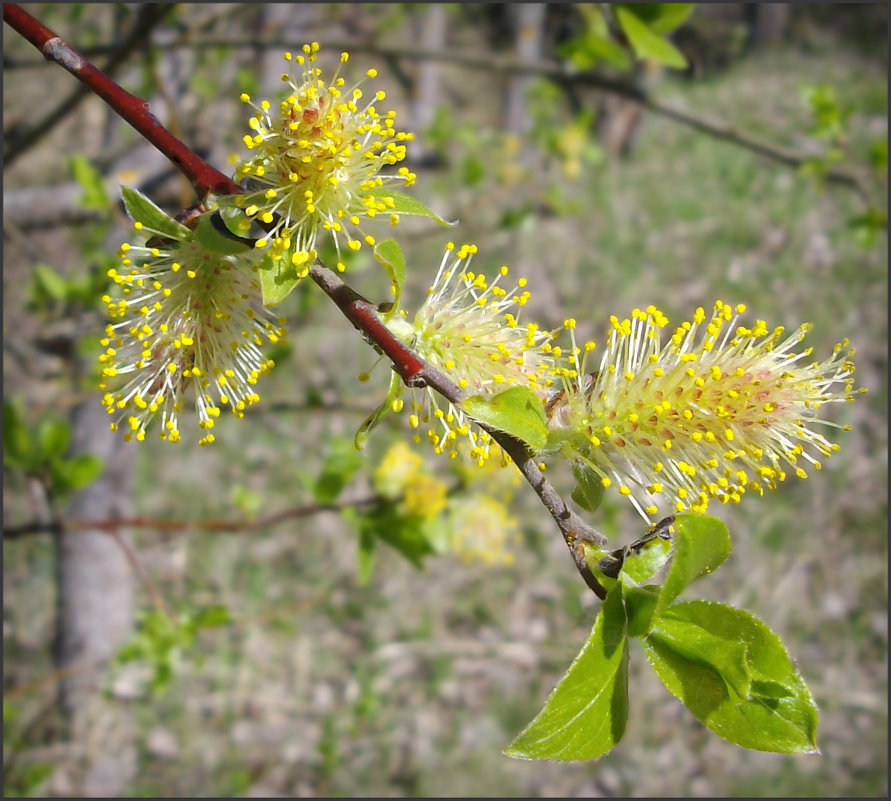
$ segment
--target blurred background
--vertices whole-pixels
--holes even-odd
[[[374,65],[400,128],[416,134],[407,164],[419,175],[414,195],[458,227],[448,231],[424,219],[405,219],[394,232],[407,254],[406,307],[420,304],[448,239],[479,244],[474,269],[492,274],[502,263],[530,281],[528,316],[547,328],[575,315],[581,336],[602,341],[609,316],[656,303],[676,323],[718,299],[744,304],[770,326],[815,323],[808,342],[820,360],[845,336],[857,347],[857,379],[870,393],[825,413],[851,429],[822,471],[758,500],[713,511],[729,524],[735,553],[696,593],[751,610],[783,638],[821,708],[820,757],[745,752],[704,729],[653,676],[639,647],[632,647],[631,715],[624,741],[596,764],[516,762],[500,753],[540,707],[587,637],[598,605],[576,572],[550,519],[513,468],[474,476],[418,448],[416,458],[390,448],[410,442],[405,417],[393,416],[373,432],[362,455],[351,447],[356,429],[387,393],[388,370],[315,286],[303,283],[280,307],[291,333],[256,407],[241,421],[221,419],[213,447],[125,442],[110,433],[94,386],[106,274],[131,229],[119,201],[121,183],[139,188],[172,214],[195,201],[187,182],[100,101],[6,26],[3,31],[4,689],[4,788],[6,795],[243,796],[885,796],[887,763],[887,7],[883,4],[699,4],[668,23],[653,3],[636,9],[673,47],[635,58],[608,10],[571,4],[208,4],[25,4],[25,8],[141,98],[171,131],[226,173],[248,127],[240,92],[275,99],[285,51],[318,40],[326,72],[349,49],[348,84]],[[380,528],[416,536],[382,489],[394,458],[452,494],[436,535],[410,547]],[[630,507],[609,496],[593,522],[618,546],[642,534],[642,522]],[[388,299],[388,281],[365,249],[349,262],[349,282],[371,300]],[[555,467],[551,479],[568,494],[572,476]],[[576,78],[559,77],[558,62],[574,65]],[[377,508],[379,528],[362,521]]]

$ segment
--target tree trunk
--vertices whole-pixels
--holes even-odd
[[[546,6],[536,3],[519,5],[516,9],[516,39],[515,54],[518,59],[533,62],[540,60],[543,40]],[[506,101],[505,121],[507,130],[518,136],[523,136],[529,132],[533,121],[529,112],[527,95],[530,85],[534,80],[533,76],[513,76],[508,89]]]
[[[71,740],[77,755],[73,775],[56,777],[77,794],[96,797],[120,796],[135,772],[135,732],[129,709],[102,694],[101,685],[107,663],[133,629],[134,576],[126,555],[116,538],[103,530],[63,530],[57,538],[57,603],[56,660],[61,673],[58,701],[69,723]],[[78,520],[129,516],[131,509],[132,450],[108,429],[108,417],[94,394],[74,409],[72,455],[91,452],[106,461],[104,473],[88,487],[73,494],[65,519]]]

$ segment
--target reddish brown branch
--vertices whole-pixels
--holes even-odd
[[[240,192],[241,188],[225,175],[211,166],[162,126],[151,112],[146,102],[127,92],[107,75],[94,66],[56,34],[14,3],[8,3],[3,6],[4,21],[31,43],[49,60],[61,65],[102,99],[120,116],[156,147],[162,153],[186,176],[201,200],[209,193],[232,194]]]
[[[211,191],[221,194],[239,193],[242,189],[198,156],[172,135],[151,115],[145,102],[126,92],[48,29],[14,4],[5,4],[4,19],[50,59],[62,65],[108,102],[114,110],[171,160],[191,181],[200,197]],[[419,387],[428,386],[455,404],[460,404],[464,397],[463,391],[447,377],[429,365],[394,336],[378,317],[376,307],[343,282],[337,274],[316,260],[309,274],[371,345],[389,357],[394,368],[408,386]],[[587,567],[582,551],[583,542],[593,542],[603,547],[607,539],[572,511],[546,478],[524,442],[506,433],[483,426],[515,463],[556,522],[582,577],[597,596],[604,599],[606,592]]]

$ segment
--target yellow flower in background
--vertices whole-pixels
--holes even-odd
[[[447,376],[470,395],[494,395],[513,386],[526,386],[542,393],[550,386],[555,363],[550,350],[551,333],[543,331],[534,323],[520,324],[519,317],[530,296],[523,278],[510,290],[500,286],[509,271],[504,266],[492,281],[468,269],[477,247],[466,243],[456,249],[454,243],[448,243],[437,274],[424,302],[410,324],[403,313],[385,321],[393,334],[414,350],[429,364]],[[474,425],[466,414],[451,402],[441,406],[441,398],[430,388],[412,391],[409,420],[412,427],[425,435],[435,452],[457,456],[462,440],[468,442],[470,457],[482,466],[488,460],[493,443],[489,434]],[[419,432],[414,441],[419,443],[423,436]]]
[[[849,428],[816,417],[824,404],[853,400],[853,350],[846,339],[823,362],[806,362],[813,349],[795,350],[811,326],[805,324],[784,340],[782,327],[770,331],[760,319],[752,328],[734,325],[745,306],[732,307],[718,300],[710,318],[701,308],[662,345],[660,332],[669,322],[658,309],[634,310],[630,319],[611,318],[611,332],[597,371],[587,373],[587,360],[595,344],[576,345],[573,319],[565,322],[573,343],[567,366],[558,369],[563,375],[563,392],[547,406],[555,448],[599,477],[604,487],[617,487],[648,521],[660,510],[656,499],[668,498],[672,511],[705,511],[711,499],[737,503],[744,494],[773,489],[791,473],[804,479],[807,466],[819,470],[823,459],[838,449],[815,426]]]
[[[466,563],[481,562],[488,566],[511,565],[514,560],[514,552],[520,543],[520,529],[516,517],[510,514],[506,506],[488,495],[474,493],[453,500],[449,506],[449,517],[451,528],[451,550]]]
[[[407,156],[405,144],[413,135],[394,129],[395,112],[380,113],[374,104],[385,99],[385,92],[378,91],[366,99],[359,85],[347,89],[339,69],[328,83],[322,79],[322,70],[316,64],[319,44],[304,45],[301,54],[284,53],[285,62],[299,68],[295,76],[290,70],[281,76],[288,89],[287,97],[275,104],[264,100],[257,106],[246,93],[240,97],[257,111],[248,121],[253,132],[242,140],[252,154],[236,168],[235,179],[246,183],[247,192],[233,199],[249,219],[240,222],[243,233],[250,229],[250,218],[262,224],[267,232],[257,247],[269,246],[276,260],[294,267],[297,277],[304,277],[316,255],[317,236],[320,229],[332,234],[338,255],[338,269],[345,269],[340,257],[342,245],[358,251],[363,243],[374,245],[374,238],[362,230],[362,222],[383,214],[393,225],[400,219],[392,197],[386,191],[396,185],[410,186],[416,178],[406,167],[390,170]],[[341,53],[341,64],[348,62],[349,54]],[[369,69],[366,77],[375,78],[377,70]]]
[[[241,418],[246,407],[260,400],[255,385],[275,364],[260,351],[263,345],[284,340],[283,320],[270,315],[259,302],[259,283],[254,265],[206,249],[197,241],[165,240],[156,247],[123,244],[120,250],[121,266],[107,273],[120,289],[120,297],[104,296],[110,319],[102,343],[100,388],[105,390],[102,402],[112,418],[111,430],[125,429],[124,439],[144,440],[147,427],[158,417],[160,438],[172,443],[180,440],[180,416],[188,404],[196,407],[202,445],[214,442],[213,426],[224,405]],[[160,235],[137,221],[136,229]]]

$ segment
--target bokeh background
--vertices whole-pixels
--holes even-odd
[[[884,4],[719,4],[698,7],[672,38],[691,64],[686,71],[642,66],[618,75],[667,105],[811,158],[808,169],[793,169],[610,93],[498,68],[501,58],[547,60],[584,29],[584,14],[568,3],[530,10],[508,5],[188,4],[165,6],[71,4],[24,6],[143,98],[170,129],[225,172],[247,126],[240,91],[271,98],[278,90],[282,51],[317,39],[325,67],[349,44],[351,76],[375,65],[401,128],[417,132],[409,163],[419,177],[414,194],[458,227],[449,232],[426,220],[405,220],[396,230],[409,262],[407,306],[420,303],[448,238],[480,245],[474,268],[491,272],[503,263],[530,281],[529,317],[550,328],[575,315],[582,336],[602,340],[609,315],[656,303],[674,323],[718,299],[747,303],[752,315],[791,329],[809,319],[816,359],[848,336],[857,350],[857,379],[870,393],[827,414],[852,428],[822,471],[758,500],[715,511],[730,525],[735,554],[697,593],[752,610],[782,636],[821,707],[820,756],[794,757],[743,751],[705,730],[654,678],[639,648],[632,648],[631,716],[624,740],[605,759],[586,764],[520,763],[500,753],[541,705],[588,635],[598,605],[576,573],[547,514],[509,470],[473,485],[505,501],[514,540],[490,545],[489,559],[436,555],[419,570],[391,548],[379,546],[371,579],[360,582],[355,525],[349,515],[315,508],[318,473],[385,395],[389,372],[315,286],[302,285],[280,306],[292,332],[255,412],[219,425],[214,446],[127,444],[105,432],[90,367],[103,321],[97,294],[129,225],[118,201],[120,183],[140,187],[171,213],[195,201],[186,182],[95,97],[74,98],[77,82],[4,26],[4,398],[18,402],[27,423],[73,419],[73,449],[102,455],[108,466],[93,495],[52,496],[45,480],[4,464],[4,788],[7,795],[252,796],[883,796],[887,794],[887,237],[850,223],[870,207],[859,193],[813,176],[831,143],[817,135],[807,87],[831,86],[846,116],[837,164],[859,171],[881,199],[886,191],[868,156],[887,135],[887,11]],[[78,675],[77,659],[63,663],[60,628],[84,625],[88,615],[130,659]],[[375,470],[391,444],[406,440],[406,420],[395,417],[375,431],[342,502],[369,498]],[[642,523],[629,508],[608,497],[595,522],[617,545],[639,536]],[[387,279],[364,252],[350,263],[350,282],[372,299],[387,299]],[[123,530],[52,534],[53,521],[109,518],[122,513],[146,523]],[[84,604],[58,590],[66,559],[81,565]],[[421,451],[432,474],[449,477],[450,466]],[[245,521],[241,526],[183,526],[187,521]],[[568,492],[570,475],[555,468],[553,482]]]

